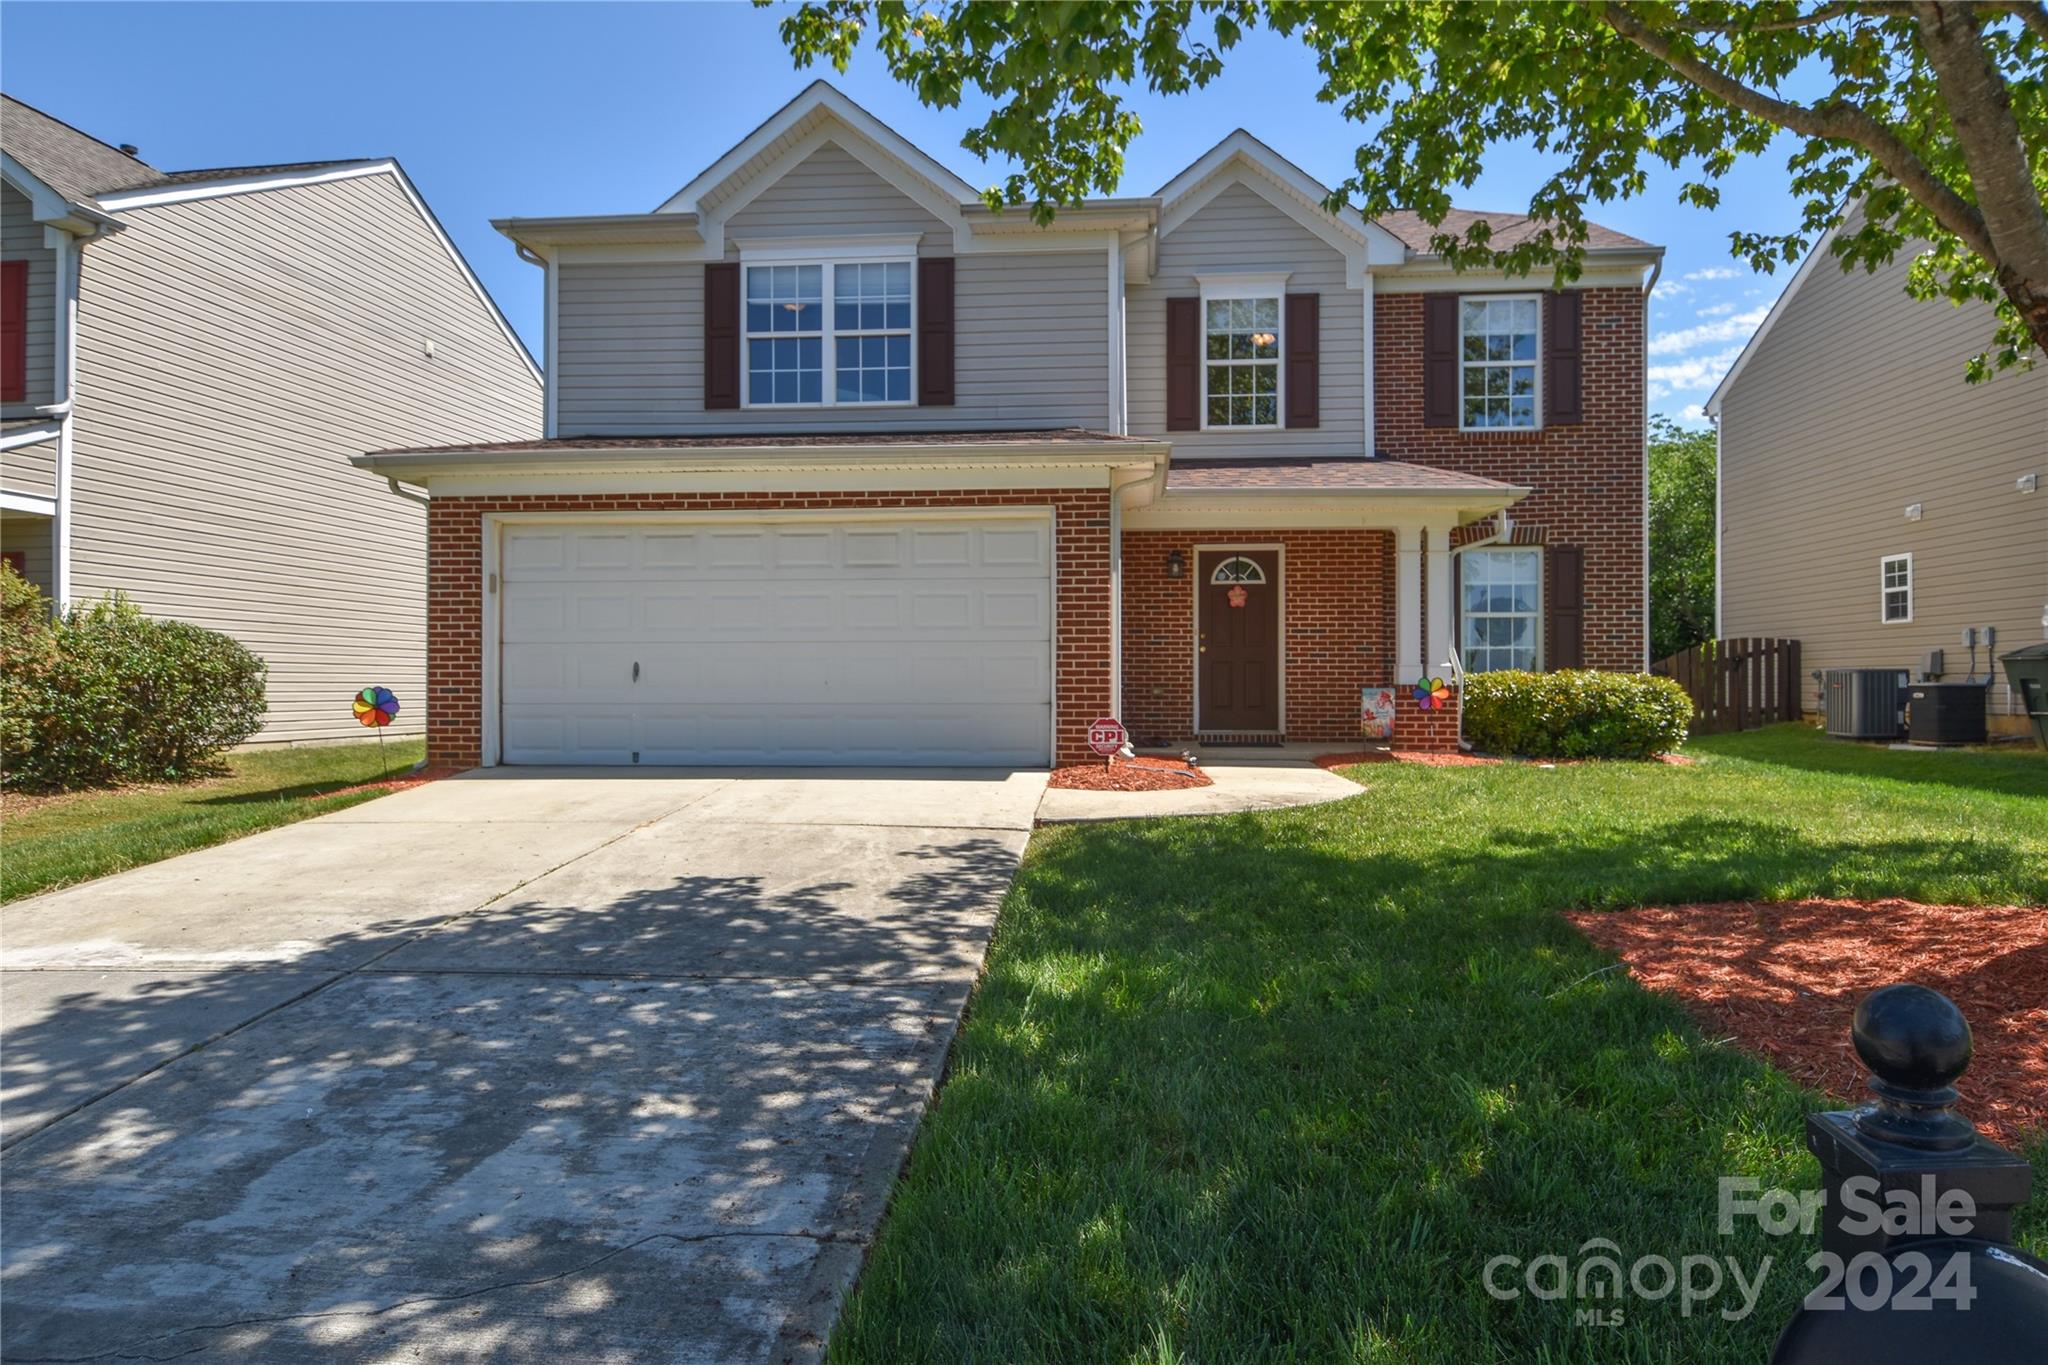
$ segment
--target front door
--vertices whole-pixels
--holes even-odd
[[[1197,556],[1199,729],[1206,733],[1280,730],[1279,673],[1279,556],[1274,550],[1204,551]]]

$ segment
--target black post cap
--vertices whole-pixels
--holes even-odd
[[[1947,1151],[1970,1147],[1978,1139],[1974,1125],[1951,1109],[1959,1097],[1952,1083],[1968,1068],[1974,1050],[1970,1028],[1959,1007],[1939,992],[1915,984],[1896,984],[1874,991],[1857,1006],[1851,1034],[1857,1053],[1870,1069],[1869,1086],[1879,1102],[1856,1113],[1856,1128],[1871,1138],[1923,1150]]]

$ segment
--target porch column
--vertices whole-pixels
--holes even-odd
[[[1396,566],[1395,583],[1396,656],[1396,685],[1410,685],[1423,675],[1422,576],[1421,529],[1414,526],[1400,526],[1395,531]]]
[[[1422,657],[1425,672],[1432,676],[1450,677],[1449,654],[1455,643],[1452,636],[1453,604],[1452,598],[1451,529],[1450,523],[1433,523],[1428,526],[1426,634],[1425,652]]]

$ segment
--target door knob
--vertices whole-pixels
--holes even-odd
[[[640,676],[641,666],[639,661],[634,661],[632,665],[632,680],[636,682]]]

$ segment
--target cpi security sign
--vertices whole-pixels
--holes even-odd
[[[1102,718],[1092,723],[1089,729],[1088,740],[1091,749],[1098,755],[1107,757],[1119,751],[1127,743],[1127,732],[1121,722],[1113,718]]]

